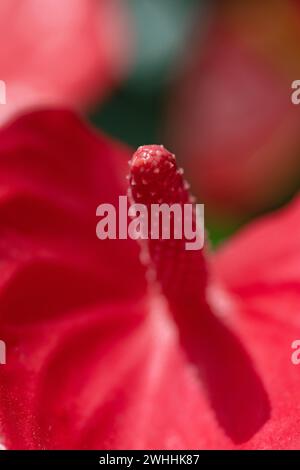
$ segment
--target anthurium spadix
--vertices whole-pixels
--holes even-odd
[[[100,240],[109,239],[125,239],[129,237],[134,240],[147,240],[149,237],[157,240],[161,238],[165,240],[185,238],[187,240],[185,246],[187,250],[198,250],[203,248],[204,240],[204,206],[201,204],[195,204],[188,202],[182,205],[175,203],[171,205],[164,203],[160,204],[154,203],[150,206],[140,203],[130,203],[127,196],[119,196],[119,201],[117,209],[113,204],[105,203],[101,204],[97,207],[96,214],[100,219],[96,227],[96,232],[97,236]]]

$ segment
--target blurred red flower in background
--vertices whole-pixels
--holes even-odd
[[[243,220],[250,214],[273,207],[295,192],[300,180],[300,140],[299,135],[300,109],[291,103],[291,84],[299,75],[300,10],[298,1],[233,1],[218,2],[208,25],[208,30],[204,42],[202,27],[200,35],[195,34],[183,61],[181,78],[171,98],[170,124],[168,130],[169,141],[176,152],[185,156],[185,165],[194,189],[211,212],[225,217],[229,215]]]
[[[119,0],[40,0],[2,0],[0,6],[0,79],[7,83],[7,105],[1,108],[1,121],[24,108],[47,105],[61,104],[82,107],[96,98],[100,99],[123,76],[128,64],[129,44],[129,29],[127,13],[123,2]]]
[[[124,192],[124,162],[128,157],[128,150],[104,137],[91,132],[71,112],[47,111],[24,116],[0,132],[0,255],[0,331],[7,344],[8,357],[6,365],[0,367],[0,407],[1,441],[8,448],[138,449],[143,448],[298,448],[300,443],[299,416],[299,370],[290,362],[290,344],[298,335],[300,243],[300,199],[284,210],[254,224],[215,255],[183,251],[181,241],[156,241],[146,265],[155,269],[162,291],[158,294],[153,284],[146,288],[144,269],[139,261],[137,244],[129,240],[97,240],[95,210],[101,202],[117,203],[118,196]],[[190,195],[174,162],[168,172],[153,179],[151,146],[145,150],[150,173],[138,152],[132,161],[131,174],[141,195],[151,202],[153,187],[170,203],[177,196],[182,203]],[[157,162],[157,169],[163,170],[165,160],[173,157],[164,149]]]

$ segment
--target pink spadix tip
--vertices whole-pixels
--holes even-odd
[[[175,164],[175,156],[170,152],[162,145],[146,145],[138,148],[134,154],[132,160],[132,167],[135,168],[147,167],[150,171],[151,167],[153,170],[159,165],[166,168],[170,165],[168,163]]]
[[[182,203],[193,202],[188,192],[189,186],[183,179],[183,170],[177,168],[175,155],[170,152],[162,145],[147,145],[139,147],[134,154],[130,163],[130,174],[129,179],[131,191],[131,196],[134,201],[146,204],[157,203]]]

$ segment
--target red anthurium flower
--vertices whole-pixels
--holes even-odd
[[[84,105],[96,97],[100,98],[123,74],[127,65],[128,51],[128,37],[126,11],[121,0],[45,0],[41,2],[37,0],[2,0],[0,7],[0,60],[1,80],[5,81],[7,90],[6,106],[1,106],[0,121],[25,108],[47,104],[54,105],[58,103],[80,106]]]
[[[95,233],[97,205],[104,202],[116,204],[119,194],[125,194],[123,165],[129,151],[101,135],[95,135],[70,112],[48,111],[25,116],[0,132],[0,335],[7,345],[7,365],[0,365],[0,405],[1,443],[10,449],[46,449],[229,448],[298,448],[300,443],[298,407],[299,370],[291,362],[291,342],[299,336],[298,308],[299,302],[300,204],[296,201],[287,209],[255,224],[213,256],[201,251],[185,251],[184,240],[149,240],[142,247],[142,265],[139,261],[137,243],[130,240],[98,240]],[[156,202],[184,204],[190,200],[188,188],[172,154],[159,145],[139,148],[131,161],[129,180],[131,198],[147,205]]]
[[[299,76],[299,48],[295,46],[300,40],[300,14],[299,3],[293,0],[268,2],[246,1],[219,2],[203,42],[203,34],[194,36],[184,60],[179,82],[172,95],[169,128],[169,139],[178,154],[184,155],[186,170],[197,193],[208,206],[209,211],[219,215],[227,214],[239,219],[269,208],[291,195],[299,186],[299,154],[300,142],[299,137],[300,107],[291,103],[292,90],[291,85]]]

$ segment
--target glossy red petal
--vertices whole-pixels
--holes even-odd
[[[133,340],[138,333],[138,327],[144,319],[144,309],[133,302],[122,300],[122,302],[106,303],[101,302],[92,306],[74,307],[67,316],[62,310],[61,315],[36,324],[22,325],[2,325],[1,333],[6,339],[8,351],[8,360],[6,365],[1,368],[1,405],[0,409],[2,442],[9,449],[48,449],[81,448],[81,435],[94,419],[94,414],[108,399],[116,383],[121,383],[128,370],[133,368],[139,356],[138,349],[140,342]],[[98,448],[102,447],[102,439],[95,433]],[[112,364],[115,370],[112,374]],[[99,429],[102,423],[98,422]]]
[[[228,322],[241,340],[252,359],[253,365],[262,380],[270,402],[271,416],[264,426],[247,442],[242,445],[246,448],[265,448],[282,449],[299,448],[300,442],[299,422],[300,416],[298,412],[300,405],[299,399],[300,373],[299,366],[292,364],[291,357],[294,350],[291,346],[293,341],[300,338],[299,308],[300,302],[300,202],[298,197],[289,207],[254,224],[232,240],[216,255],[213,263],[215,278],[221,286],[221,290],[212,290],[212,303],[223,312]]]
[[[100,408],[93,425],[87,428],[86,433],[82,435],[82,447],[87,448],[97,448],[100,441],[104,449],[188,449],[192,448],[207,449],[216,447],[227,448],[230,444],[230,439],[225,435],[208,403],[204,392],[193,367],[186,362],[186,357],[178,347],[177,332],[165,311],[165,306],[155,301],[148,304],[148,316],[140,335],[139,356],[136,363],[119,384],[115,387]]]
[[[97,367],[107,367],[107,376],[104,382],[107,387],[113,361],[103,360],[107,351],[114,354],[114,346],[121,337],[125,338],[143,318],[145,310],[136,306],[145,293],[144,276],[138,257],[137,245],[129,240],[98,240],[96,236],[96,207],[103,202],[116,203],[118,195],[124,193],[125,171],[129,150],[103,136],[94,134],[72,113],[63,111],[45,111],[25,116],[0,132],[0,333],[7,346],[7,364],[0,367],[0,427],[1,441],[9,448],[32,448],[75,447],[80,435],[79,431],[101,399],[97,389]],[[126,266],[126,276],[120,270],[121,259]]]
[[[25,295],[31,298],[40,282],[39,271],[49,280],[39,303],[48,290],[45,312],[56,311],[54,289],[52,294],[50,284],[59,290],[57,298],[82,297],[84,290],[79,288],[63,295],[61,283],[64,277],[79,286],[84,283],[87,298],[91,301],[100,296],[128,296],[139,291],[143,283],[136,244],[130,240],[98,240],[96,236],[96,209],[100,203],[118,204],[118,196],[125,193],[125,169],[128,157],[128,150],[102,136],[92,133],[73,113],[61,111],[48,111],[31,114],[20,119],[2,131],[0,138],[0,219],[1,227],[0,250],[2,254],[1,297],[2,313],[13,309],[21,318],[38,311],[28,301],[27,314],[23,314],[16,308],[17,298],[14,294],[13,285],[23,300]],[[122,276],[118,267],[121,257],[132,269],[133,279],[129,275],[121,282]],[[15,314],[9,313],[10,318]]]
[[[236,296],[246,299],[249,306],[253,300],[257,306],[261,302],[262,311],[269,314],[271,319],[277,318],[284,321],[291,322],[295,321],[298,315],[300,283],[300,201],[297,197],[290,205],[278,212],[262,218],[243,231],[219,250],[214,262],[216,274]]]

